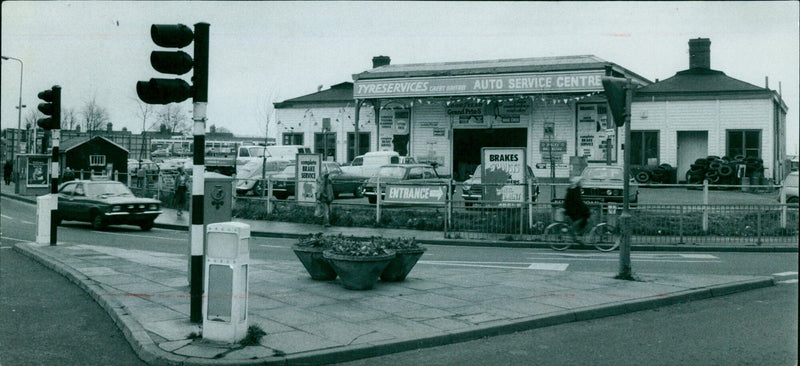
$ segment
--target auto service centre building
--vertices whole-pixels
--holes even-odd
[[[537,177],[548,178],[553,172],[556,178],[568,177],[571,157],[581,157],[582,163],[617,163],[619,147],[617,140],[618,132],[606,104],[601,79],[607,73],[619,77],[629,77],[638,85],[649,85],[650,81],[620,66],[591,55],[443,63],[392,65],[388,56],[373,57],[373,69],[354,75],[353,93],[357,108],[371,107],[375,111],[377,150],[393,150],[415,157],[422,162],[437,162],[439,173],[450,174],[456,180],[465,180],[480,163],[482,147],[524,147],[527,152],[527,160]]]

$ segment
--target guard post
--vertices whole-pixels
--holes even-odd
[[[206,253],[205,268],[206,273],[204,286],[205,294],[203,304],[203,339],[226,343],[235,343],[241,340],[246,336],[248,325],[248,318],[247,314],[249,250],[250,226],[246,224],[237,222],[211,223],[207,228],[208,249]]]

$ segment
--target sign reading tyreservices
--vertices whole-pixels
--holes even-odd
[[[389,203],[425,204],[446,204],[446,191],[447,187],[443,185],[387,185],[385,197],[382,201]]]
[[[500,148],[482,147],[481,161],[482,165],[481,177],[484,189],[483,195],[483,199],[487,201],[518,202],[523,202],[525,189],[526,178],[526,154],[524,148]]]
[[[295,196],[299,202],[316,202],[316,181],[321,171],[321,154],[316,153],[312,154],[298,153],[296,161],[296,179]]]
[[[515,74],[442,77],[396,78],[356,80],[354,87],[354,98],[397,97],[409,97],[502,94],[518,94],[552,92],[577,92],[602,91],[602,71],[587,71],[583,72],[519,73]]]

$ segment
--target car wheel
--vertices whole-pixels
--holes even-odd
[[[800,200],[797,196],[788,198],[786,202],[789,203],[796,203],[800,202]]]
[[[288,198],[288,193],[282,192],[275,192],[277,193],[273,193],[273,194],[277,199],[284,200]]]
[[[371,204],[376,204],[377,200],[377,196],[368,196],[368,202]]]
[[[95,213],[92,218],[92,225],[93,229],[98,230],[102,230],[106,228],[107,224],[100,213]]]
[[[364,195],[364,187],[360,185],[356,187],[353,193],[354,197],[358,198],[362,198]]]
[[[253,195],[258,196],[261,194],[259,193],[263,191],[263,189],[260,181],[258,182],[256,182],[253,187],[252,190]]]
[[[139,227],[140,227],[142,231],[148,231],[152,229],[154,225],[154,221],[150,220],[146,221],[144,221],[139,223]]]

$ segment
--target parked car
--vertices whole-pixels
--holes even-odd
[[[611,202],[615,202],[619,203],[623,202],[623,168],[618,166],[589,166],[584,169],[581,175],[582,179],[582,188],[581,192],[585,202],[600,202],[604,203]],[[638,203],[638,186],[634,178],[628,177],[630,183],[629,198],[630,203]]]
[[[138,225],[142,230],[146,231],[151,229],[157,216],[162,213],[159,200],[135,197],[131,191],[122,182],[105,180],[94,181],[90,180],[76,180],[65,183],[59,187],[58,193],[59,199],[57,225],[63,220],[90,222],[95,229],[101,229],[109,225],[127,224]]]
[[[343,172],[340,166],[335,162],[323,162],[322,167],[323,174],[328,172],[333,186],[334,196],[337,197],[341,194],[351,194],[358,199],[363,196],[364,184],[367,179]],[[279,199],[285,199],[295,194],[296,190],[296,165],[289,165],[282,172],[273,176],[273,196]]]
[[[417,164],[416,160],[412,157],[404,156],[400,156],[396,151],[377,151],[373,152],[369,152],[363,155],[356,156],[350,164],[346,166],[344,166],[342,170],[346,173],[367,178],[372,177],[378,170],[382,166],[390,164]]]
[[[367,196],[369,203],[374,204],[377,202],[377,195],[376,191],[378,180],[380,178],[381,188],[381,194],[382,200],[385,195],[385,188],[384,184],[449,184],[449,180],[445,178],[441,178],[436,171],[431,165],[423,164],[391,164],[380,167],[376,174],[368,180],[364,187],[364,195]]]
[[[793,171],[783,181],[781,190],[785,193],[787,203],[796,203],[800,202],[798,196],[798,171]],[[780,194],[777,199],[780,201]]]
[[[237,171],[236,176],[237,180],[236,185],[236,191],[238,195],[244,195],[250,192],[254,194],[258,195],[260,190],[266,190],[266,182],[261,181],[262,178],[270,178],[284,170],[288,166],[292,165],[292,162],[285,160],[275,160],[269,157],[266,162],[260,161],[249,161],[245,164],[241,166],[237,166]],[[263,170],[264,166],[266,166],[266,170]]]
[[[468,179],[463,182],[462,189],[462,198],[466,201],[465,206],[470,206],[474,203],[469,201],[479,201],[483,199],[483,195],[484,187],[482,183],[482,166],[478,165],[475,171]],[[527,174],[533,185],[533,194],[532,201],[536,201],[540,192],[538,181],[535,176],[531,167],[527,165]],[[525,190],[525,200],[528,201],[527,192],[527,187]]]

